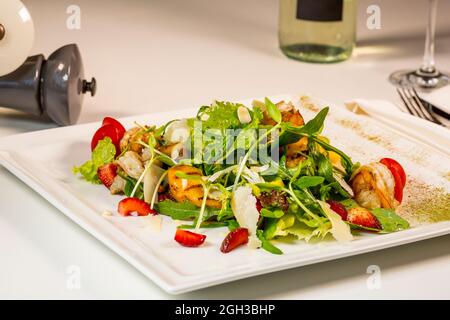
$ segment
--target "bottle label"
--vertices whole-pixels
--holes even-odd
[[[343,9],[343,0],[297,0],[297,7],[296,18],[301,20],[318,21],[327,22],[338,21],[342,21]]]

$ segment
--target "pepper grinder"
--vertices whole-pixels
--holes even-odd
[[[60,126],[75,124],[80,114],[84,95],[89,92],[91,96],[95,95],[97,87],[95,77],[88,81],[84,77],[84,70],[80,52],[76,44],[65,45],[51,54],[47,59],[41,54],[29,57],[23,62],[24,57],[31,48],[34,32],[33,24],[28,12],[21,2],[17,0],[2,0],[0,7],[0,74],[3,74],[12,67],[14,71],[0,77],[0,106],[9,108],[40,116],[45,115]],[[15,67],[22,62],[22,66]]]

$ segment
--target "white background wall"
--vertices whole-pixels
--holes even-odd
[[[95,75],[99,83],[98,94],[94,99],[87,98],[80,122],[95,121],[104,115],[106,109],[112,115],[119,116],[203,104],[215,98],[231,99],[291,92],[307,92],[338,102],[356,96],[380,98],[393,98],[395,93],[385,79],[393,69],[417,67],[421,59],[426,21],[427,0],[359,0],[359,47],[352,59],[343,63],[325,66],[295,62],[284,57],[278,49],[277,36],[278,0],[129,0],[125,1],[113,0],[24,0],[35,22],[36,38],[33,53],[49,54],[59,46],[73,42],[78,44],[82,52],[87,76]],[[447,57],[450,53],[450,0],[441,0],[439,10],[438,64],[443,68],[450,68],[441,57]],[[365,26],[367,6],[371,4],[379,4],[382,10],[382,30],[369,31]],[[66,25],[66,9],[72,3],[81,7],[81,30],[67,30]],[[353,92],[354,82],[362,84],[370,80],[380,82],[375,91],[373,85],[361,86],[357,92]],[[374,74],[368,75],[367,69],[373,70]],[[7,124],[0,119],[0,125]]]

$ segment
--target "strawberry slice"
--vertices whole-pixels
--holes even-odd
[[[343,221],[346,221],[348,216],[348,213],[344,205],[337,201],[333,200],[328,200],[327,202],[330,206],[331,209],[335,212],[340,215]]]
[[[360,207],[356,207],[355,208],[351,208],[348,212],[347,221],[356,225],[359,225],[368,228],[376,229],[380,229],[381,230],[382,228],[378,220],[370,211],[365,208]]]
[[[117,174],[117,166],[114,164],[110,163],[102,166],[98,168],[97,175],[101,182],[109,189],[111,185],[112,185]]]
[[[256,202],[256,208],[259,213],[261,212],[262,208],[263,208],[261,203],[259,199],[257,199]]]
[[[233,231],[232,231],[227,235],[223,241],[220,249],[223,253],[227,253],[242,245],[246,244],[248,242],[249,232],[248,234],[248,229],[244,228],[238,228]]]
[[[190,247],[197,247],[204,243],[206,236],[201,234],[196,233],[181,229],[177,229],[174,239],[180,244],[183,246]]]
[[[161,193],[159,194],[158,195],[158,202],[162,202],[166,200],[171,200],[171,198],[170,194],[166,193]]]
[[[124,199],[119,202],[118,207],[118,211],[120,215],[125,216],[130,216],[132,212],[136,212],[138,216],[146,216],[150,214],[154,215],[158,213],[155,210],[151,209],[149,204],[144,201],[137,198],[135,198],[130,197]]]

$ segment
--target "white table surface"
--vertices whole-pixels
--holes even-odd
[[[77,42],[82,52],[87,77],[95,76],[99,82],[98,96],[86,99],[80,122],[99,121],[104,115],[119,116],[182,108],[207,103],[213,98],[232,99],[286,93],[310,93],[338,103],[356,97],[387,99],[396,102],[396,93],[386,79],[391,71],[418,66],[424,41],[419,31],[423,31],[425,1],[415,1],[404,10],[405,0],[399,1],[395,11],[387,1],[360,1],[359,46],[351,60],[339,64],[321,65],[300,63],[285,58],[277,48],[277,1],[262,0],[232,1],[191,0],[187,1],[76,1],[81,8],[82,20],[81,30],[69,30],[65,28],[66,9],[73,1],[26,0],[27,5],[35,22],[36,40],[33,53],[50,53],[59,46],[71,42]],[[0,166],[0,298],[55,298],[59,299],[84,298],[166,299],[181,298],[269,299],[352,298],[450,298],[450,235],[386,250],[257,277],[177,296],[168,295],[119,257],[79,227],[6,170]],[[0,136],[53,127],[48,123],[39,123],[35,118],[0,108]],[[436,60],[439,66],[450,71],[450,26],[441,21]],[[382,30],[370,31],[364,29],[365,8],[371,2],[382,6]],[[370,264],[381,267],[381,289],[368,290],[366,269]],[[79,266],[81,273],[81,288],[74,290],[67,289],[68,267]],[[440,16],[448,13],[450,1],[441,1]],[[397,20],[399,9],[404,15]]]

